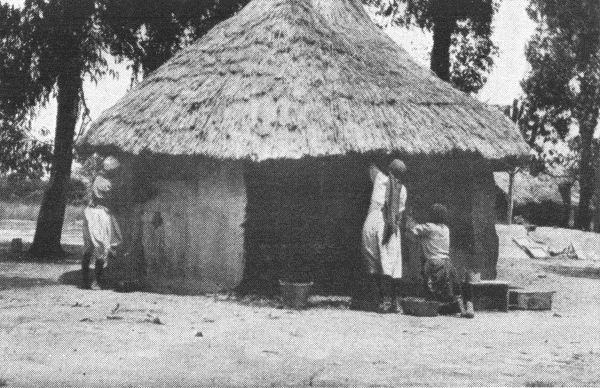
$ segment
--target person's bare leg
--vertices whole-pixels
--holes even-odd
[[[462,284],[462,294],[464,299],[465,307],[465,311],[463,315],[462,310],[461,311],[461,316],[467,318],[474,318],[474,308],[472,300],[472,289],[471,284],[470,284],[466,282]]]
[[[96,260],[95,262],[94,275],[94,280],[91,286],[92,289],[97,290],[101,289],[102,287],[102,274],[104,266],[104,261],[102,260]]]

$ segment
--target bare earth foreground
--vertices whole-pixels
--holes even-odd
[[[516,285],[556,291],[552,312],[512,311],[508,313],[478,313],[473,321],[450,317],[420,318],[397,314],[383,315],[348,310],[337,305],[333,299],[314,298],[312,308],[298,312],[269,307],[269,303],[246,303],[223,295],[201,296],[183,296],[136,293],[123,294],[110,291],[84,291],[62,281],[78,269],[76,262],[48,264],[18,262],[7,259],[6,244],[0,262],[0,386],[135,386],[348,385],[457,385],[599,385],[600,375],[600,280],[594,263],[578,263],[578,269],[557,265],[566,263],[531,261],[504,246],[499,265],[499,277]]]

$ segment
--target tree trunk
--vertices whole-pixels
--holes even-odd
[[[450,81],[450,51],[452,34],[456,23],[450,18],[441,16],[436,18],[433,28],[433,46],[431,54],[430,68],[438,77],[445,81]]]
[[[563,183],[559,184],[559,192],[561,195],[563,203],[563,219],[561,225],[562,227],[567,228],[571,227],[572,202],[572,182]]]
[[[589,230],[592,217],[590,209],[590,205],[594,192],[594,179],[595,173],[594,168],[593,135],[598,122],[598,109],[592,109],[592,112],[584,115],[583,120],[580,120],[581,148],[582,146],[581,154],[579,180],[580,186],[580,198],[577,217],[575,227],[582,230]]]
[[[514,203],[514,182],[516,173],[516,169],[515,169],[508,172],[509,178],[508,196],[507,217],[507,223],[508,225],[512,225],[513,221]]]
[[[49,185],[44,195],[38,217],[35,235],[30,252],[35,258],[46,258],[64,254],[60,242],[66,206],[67,191],[71,173],[73,154],[74,137],[80,109],[80,92],[82,80],[78,71],[67,71],[57,77],[57,115],[53,158]]]
[[[600,180],[595,178],[595,194],[593,199],[594,211],[594,226],[593,231],[600,234]],[[595,171],[596,177],[600,176],[600,166],[597,162],[595,166]]]

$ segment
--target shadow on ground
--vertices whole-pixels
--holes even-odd
[[[42,278],[31,278],[15,276],[14,277],[0,276],[0,290],[19,289],[23,289],[48,286],[60,284],[57,282]]]
[[[75,270],[73,271],[69,271],[64,273],[60,276],[58,280],[60,284],[79,286],[81,282],[82,275],[81,274],[81,270]]]
[[[564,276],[582,278],[596,279],[600,279],[600,268],[594,267],[574,267],[554,265],[548,265],[543,268],[549,272]]]

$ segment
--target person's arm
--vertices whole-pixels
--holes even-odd
[[[409,241],[416,242],[418,241],[418,235],[414,233],[414,228],[418,225],[415,220],[411,215],[407,214],[405,220],[405,234]]]
[[[400,191],[400,197],[399,208],[398,212],[401,214],[405,211],[406,207],[407,197],[407,191],[405,186],[403,185],[402,184]]]
[[[381,172],[375,164],[376,163],[371,163],[369,167],[369,172],[370,178],[373,183],[375,183],[377,177]]]
[[[409,229],[413,235],[417,236],[418,237],[425,237],[429,235],[431,231],[429,226],[426,224],[416,224],[411,228]]]
[[[406,222],[405,224],[408,231],[412,232],[413,229],[417,224],[414,218],[410,215],[406,215]]]
[[[396,219],[396,221],[398,229],[401,229],[403,224],[405,214],[407,197],[407,191],[404,185],[402,185],[401,188],[400,193],[400,197],[398,213]]]

